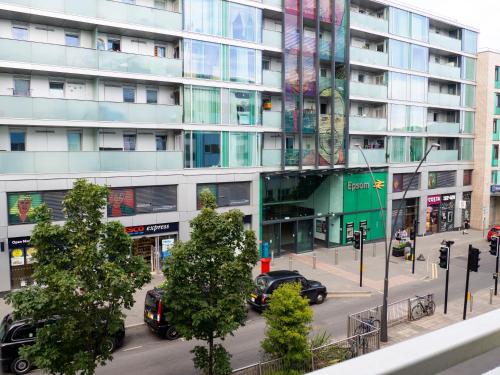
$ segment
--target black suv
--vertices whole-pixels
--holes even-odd
[[[30,361],[19,356],[19,350],[22,346],[31,345],[35,342],[36,335],[36,331],[45,325],[55,321],[57,318],[45,321],[41,321],[35,324],[31,321],[27,319],[21,320],[14,320],[11,314],[7,314],[3,319],[0,325],[0,362],[2,370],[5,372],[11,371],[15,374],[19,375],[29,373],[34,367]],[[125,329],[122,324],[122,328],[116,333],[113,341],[108,344],[112,352],[123,345],[125,334]]]
[[[261,274],[256,279],[256,290],[252,293],[247,301],[255,310],[262,311],[267,307],[271,294],[281,285],[285,283],[300,283],[302,287],[301,295],[307,297],[311,303],[315,303],[319,304],[323,303],[327,295],[327,288],[318,281],[308,280],[296,271],[291,271],[281,270],[279,271],[273,271]]]
[[[180,335],[176,329],[167,321],[166,308],[164,301],[164,290],[159,288],[155,288],[148,291],[145,298],[144,317],[144,321],[150,328],[154,332],[160,336],[169,340],[174,340],[180,337]]]

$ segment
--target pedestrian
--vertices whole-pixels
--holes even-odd
[[[466,231],[468,231],[470,227],[469,221],[470,220],[466,219],[464,221],[463,231],[463,235],[468,234],[468,232]]]

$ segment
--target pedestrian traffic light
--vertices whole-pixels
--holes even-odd
[[[356,249],[360,249],[361,245],[361,233],[359,231],[355,231],[357,232],[354,232],[354,248]]]
[[[443,246],[441,246],[439,252],[440,252],[439,259],[439,264],[440,268],[447,269],[448,269],[449,263],[448,265],[449,259],[449,247]]]
[[[495,256],[497,255],[498,241],[499,241],[498,237],[494,236],[492,238],[491,236],[490,248],[489,253],[490,251],[490,254]]]
[[[481,253],[479,249],[475,248],[471,248],[469,254],[469,270],[474,272],[478,272],[479,264],[479,259],[480,261],[479,254]]]

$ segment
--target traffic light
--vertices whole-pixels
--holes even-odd
[[[479,264],[479,259],[480,261],[479,254],[481,253],[479,249],[475,248],[471,248],[471,249],[469,253],[469,270],[474,272],[478,272]]]
[[[355,231],[357,232],[354,232],[354,248],[356,249],[360,249],[361,245],[361,233],[359,231]]]
[[[489,254],[496,256],[497,254],[497,249],[498,245],[497,243],[499,239],[495,236],[493,236],[492,238],[491,236],[490,248],[489,252],[491,253]]]
[[[439,252],[440,252],[439,259],[439,264],[440,268],[447,269],[448,269],[449,255],[449,247],[443,246],[441,246]]]

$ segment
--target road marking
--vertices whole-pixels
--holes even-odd
[[[125,352],[138,349],[143,347],[142,344],[141,346],[135,346],[137,347],[128,348],[121,351]]]

